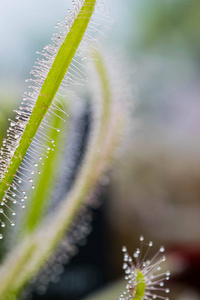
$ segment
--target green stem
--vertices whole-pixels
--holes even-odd
[[[135,297],[132,299],[138,300],[142,300],[145,294],[145,290],[146,286],[145,278],[142,272],[138,269],[137,271],[136,269],[136,281],[137,285],[136,288]]]
[[[55,96],[66,73],[69,67],[79,45],[87,28],[89,22],[93,13],[96,2],[96,0],[85,0],[82,6],[78,15],[69,31],[57,54],[50,70],[43,84],[35,105],[32,112],[28,122],[25,128],[21,138],[18,146],[15,151],[4,175],[0,183],[0,201],[1,201],[9,188],[26,153],[31,143]]]

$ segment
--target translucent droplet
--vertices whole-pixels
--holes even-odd
[[[127,249],[124,245],[122,248],[122,252],[127,252]]]
[[[165,249],[162,245],[160,248],[160,252],[164,252],[165,250]]]
[[[15,226],[15,223],[13,222],[9,223],[12,225],[10,226]]]
[[[1,227],[5,227],[5,223],[3,221],[1,224]]]
[[[144,241],[144,237],[142,236],[140,236],[140,241],[143,242]]]
[[[164,290],[166,291],[164,292],[169,293],[170,291],[170,289],[168,288]]]
[[[33,182],[33,179],[31,178],[30,177],[29,182]]]
[[[1,233],[0,235],[0,239],[3,239],[3,235]]]
[[[123,265],[123,269],[126,269],[128,267],[127,263],[124,263]]]
[[[165,286],[164,285],[163,281],[162,283],[161,281],[159,285],[161,286],[159,287],[161,287]]]
[[[30,187],[33,189],[36,187],[33,185]]]
[[[149,243],[149,247],[152,247],[153,246],[153,242],[151,240]]]

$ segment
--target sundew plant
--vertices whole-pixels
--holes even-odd
[[[170,291],[168,287],[166,287],[166,281],[168,281],[170,276],[170,271],[162,271],[162,263],[165,262],[166,258],[164,254],[165,249],[162,245],[160,248],[154,255],[150,256],[150,250],[153,246],[153,242],[151,241],[147,244],[144,243],[144,238],[142,235],[140,238],[140,247],[136,249],[136,250],[131,257],[128,252],[125,246],[121,249],[124,255],[124,259],[123,268],[125,272],[125,280],[127,281],[126,290],[120,295],[119,300],[129,300],[133,299],[138,300],[146,299],[147,300],[158,299],[169,300],[169,298],[166,294],[168,295]]]
[[[104,36],[104,27],[109,27],[111,22],[104,5],[98,0],[73,0],[73,10],[69,11],[64,21],[57,23],[57,31],[53,36],[51,45],[45,46],[31,72],[32,76],[29,80],[29,90],[24,94],[23,99],[12,120],[1,148],[0,165],[0,209],[1,237],[0,299],[16,299],[22,290],[46,265],[51,263],[52,254],[59,250],[58,246],[68,253],[69,257],[73,255],[73,247],[79,239],[87,235],[89,223],[88,211],[95,201],[95,190],[101,183],[102,176],[108,169],[120,142],[121,135],[127,118],[126,113],[126,103],[129,97],[125,76],[112,55],[102,54],[98,40]],[[74,172],[74,180],[69,186],[67,191],[62,192],[62,166],[66,161],[70,161],[69,172]],[[79,129],[84,130],[80,120],[84,115],[84,111],[89,109],[90,113],[88,134],[77,134],[76,129],[79,123]],[[80,148],[80,143],[84,144],[81,157],[77,166],[73,147]],[[77,101],[83,102],[78,115],[76,108],[71,109],[72,103]],[[76,142],[66,156],[65,149],[69,149],[70,139]],[[73,236],[73,227],[75,223],[78,234]],[[74,114],[73,123],[67,114]],[[76,100],[75,94],[81,98]],[[82,100],[87,98],[87,104]]]

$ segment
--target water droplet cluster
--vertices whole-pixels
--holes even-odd
[[[150,248],[154,245],[152,241],[145,245],[143,235],[140,238],[140,248],[136,249],[132,256],[130,256],[125,246],[121,249],[124,255],[124,259],[123,268],[125,272],[125,278],[127,282],[126,290],[120,295],[119,300],[129,300],[134,299],[138,283],[137,278],[138,271],[141,272],[144,277],[145,285],[145,291],[144,295],[142,299],[146,300],[157,299],[170,300],[163,293],[167,294],[170,292],[169,288],[165,287],[165,281],[169,280],[170,272],[162,272],[162,264],[166,259],[163,254],[165,250],[163,246],[161,246],[158,252],[149,259]]]

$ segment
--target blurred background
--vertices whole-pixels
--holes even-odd
[[[132,113],[131,137],[124,147],[122,156],[116,162],[107,186],[102,193],[102,207],[94,211],[93,222],[93,230],[86,245],[79,248],[79,253],[65,268],[65,272],[59,284],[52,284],[45,295],[34,294],[33,299],[80,299],[98,288],[102,288],[122,276],[121,267],[122,263],[121,246],[126,244],[131,253],[137,245],[139,236],[143,234],[146,240],[154,240],[156,245],[165,244],[169,258],[168,262],[172,272],[171,287],[172,292],[171,299],[185,300],[200,299],[200,160],[200,139],[199,135],[200,125],[200,0],[125,0],[107,0],[113,20],[112,30],[107,32],[109,37],[103,42],[107,48],[122,51],[129,65],[130,81],[135,109]],[[57,20],[63,20],[66,14],[67,8],[71,7],[71,0],[32,0],[26,1],[0,0],[0,33],[1,37],[0,58],[0,139],[4,136],[8,124],[6,120],[12,115],[12,110],[17,107],[26,88],[25,81],[36,59],[35,50],[41,51],[44,46],[49,43]]]

